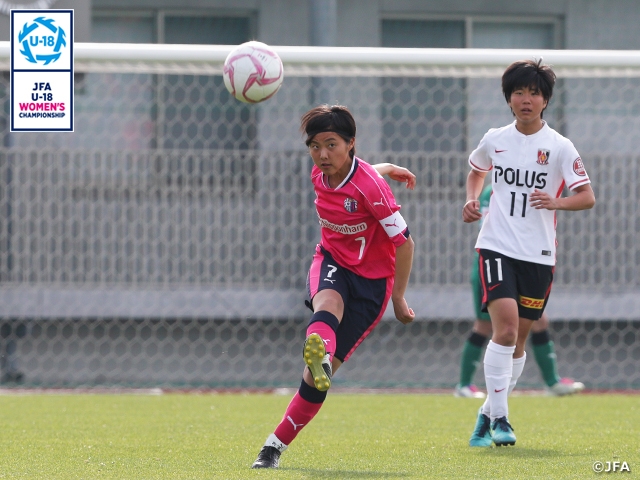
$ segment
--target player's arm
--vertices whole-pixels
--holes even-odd
[[[396,255],[395,278],[391,298],[396,318],[402,323],[405,324],[412,322],[415,317],[415,313],[408,305],[405,299],[405,294],[408,284],[412,265],[414,249],[414,243],[410,235],[404,243],[396,248]]]
[[[409,170],[407,168],[401,167],[391,163],[380,163],[372,165],[375,170],[382,176],[386,175],[393,180],[403,183],[406,183],[406,188],[413,190],[416,184],[416,176]]]
[[[462,213],[463,221],[469,223],[480,220],[482,217],[480,210],[480,204],[478,200],[483,188],[485,179],[487,172],[471,169],[468,175],[466,185],[466,202],[463,208]]]
[[[592,208],[595,204],[595,195],[590,184],[577,186],[574,190],[574,194],[567,197],[562,197],[554,198],[547,193],[536,189],[530,196],[530,205],[536,209],[559,210],[578,211]]]

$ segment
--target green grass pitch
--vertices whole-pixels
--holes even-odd
[[[451,395],[331,393],[319,414],[282,456],[279,471],[249,469],[264,441],[280,419],[291,396],[263,394],[167,394],[158,396],[101,394],[44,395],[36,394],[0,396],[0,478],[25,479],[320,479],[525,478],[594,478],[593,462],[626,462],[631,472],[616,473],[615,478],[640,475],[640,397],[631,395],[581,395],[563,398],[516,396],[510,399],[510,418],[517,436],[516,446],[475,450],[466,446],[481,400],[455,398]]]

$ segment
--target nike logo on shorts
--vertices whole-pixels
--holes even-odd
[[[506,387],[499,390],[497,389],[494,389],[494,392],[497,393],[501,392],[501,391],[505,390]]]
[[[498,284],[491,286],[487,289],[490,291],[491,291],[496,288],[500,286],[502,284]]]

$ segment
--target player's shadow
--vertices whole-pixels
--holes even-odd
[[[385,479],[398,478],[408,478],[414,476],[404,472],[391,472],[369,471],[341,470],[326,470],[303,468],[284,468],[280,467],[279,470],[295,472],[296,471],[306,474],[311,478],[318,479],[346,479],[350,478],[357,479],[374,479],[381,478]]]
[[[563,452],[549,449],[542,449],[515,447],[507,447],[496,447],[483,449],[478,452],[487,456],[498,457],[521,458],[533,458],[531,459],[549,457],[558,458],[563,456]]]

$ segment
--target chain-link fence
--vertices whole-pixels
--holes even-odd
[[[456,384],[460,351],[470,329],[473,313],[468,278],[477,227],[461,221],[468,154],[488,128],[511,122],[511,115],[500,92],[499,69],[467,65],[438,71],[417,66],[333,70],[288,68],[285,60],[285,82],[279,93],[263,105],[246,106],[229,97],[219,75],[154,67],[153,73],[127,73],[135,68],[95,72],[88,68],[76,75],[75,134],[8,133],[8,78],[0,82],[0,101],[5,105],[0,153],[0,310],[4,377],[35,385],[254,386],[295,385],[302,367],[298,358],[309,314],[304,306],[306,273],[319,232],[309,175],[311,163],[299,132],[299,116],[320,102],[347,104],[358,121],[357,154],[371,163],[390,161],[410,168],[419,177],[415,192],[391,184],[417,245],[408,299],[419,319],[405,328],[388,315],[335,379],[348,385],[449,386]],[[638,75],[603,69],[591,78],[583,72],[561,78],[544,119],[574,141],[589,172],[598,201],[593,211],[558,213],[558,264],[549,310],[561,374],[573,376],[596,388],[640,387],[638,328],[640,324],[640,218],[638,174]],[[529,362],[521,383],[542,385],[533,363]]]

